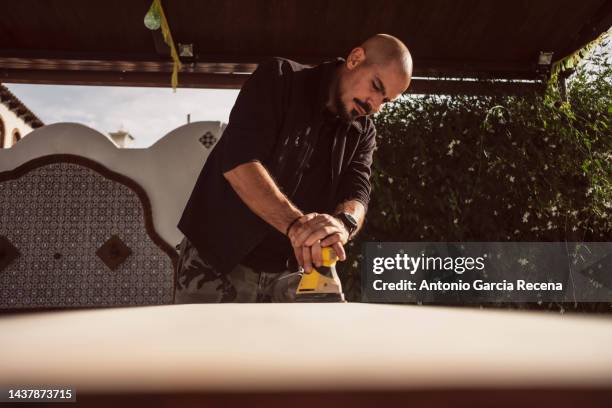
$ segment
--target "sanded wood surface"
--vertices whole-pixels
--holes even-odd
[[[564,388],[568,387],[612,389],[612,326],[608,318],[543,314],[539,313],[371,304],[241,304],[208,305],[203,304],[9,314],[0,315],[0,384],[63,384],[77,388],[77,392],[98,394],[128,392],[182,393],[205,392],[297,392],[346,390],[362,391],[440,389]]]

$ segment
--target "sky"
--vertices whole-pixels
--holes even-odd
[[[219,121],[227,123],[231,109],[238,95],[238,90],[197,89],[178,88],[174,94],[170,88],[145,88],[123,87],[41,85],[17,84],[5,84],[8,88],[46,124],[61,122],[75,122],[80,123],[106,134],[121,129],[129,132],[135,139],[129,147],[148,147],[169,132],[187,122],[187,114],[191,113],[191,121]]]

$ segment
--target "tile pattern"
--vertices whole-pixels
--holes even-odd
[[[203,145],[208,149],[209,149],[216,143],[217,139],[210,131],[207,131],[204,135],[199,138],[200,143]]]
[[[134,191],[122,184],[106,178],[88,167],[70,163],[55,163],[39,167],[16,179],[0,182],[0,236],[4,236],[21,253],[0,274],[0,309],[15,308],[43,308],[165,304],[172,303],[174,278],[174,270],[171,258],[152,241],[146,230],[142,203]],[[117,262],[114,271],[95,253],[114,236],[126,246],[117,253],[123,262]],[[126,247],[132,253],[125,257]]]

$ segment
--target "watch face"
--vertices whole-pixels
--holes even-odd
[[[348,213],[339,213],[339,218],[342,222],[347,230],[349,234],[349,237],[357,228],[357,223],[354,217]]]
[[[343,213],[343,215],[347,221],[353,228],[357,227],[357,222],[353,216],[351,214],[347,213]]]

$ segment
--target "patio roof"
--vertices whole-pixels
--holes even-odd
[[[250,1],[183,0],[162,2],[176,43],[193,45],[194,56],[183,58],[184,66],[179,75],[179,87],[238,88],[261,60],[270,56],[281,56],[312,64],[348,54],[353,46],[375,33],[384,32],[397,36],[409,46],[415,61],[415,79],[410,92],[455,93],[485,93],[491,90],[513,92],[534,89],[534,84],[526,83],[493,85],[476,81],[450,81],[443,78],[479,77],[520,80],[537,80],[542,78],[542,67],[537,66],[540,52],[553,52],[553,61],[562,58],[598,36],[612,25],[612,2],[605,0],[523,0],[503,1],[471,0],[383,0],[375,2],[360,0],[256,0]],[[168,47],[164,44],[159,30],[150,32],[142,21],[151,3],[147,0],[109,0],[102,2],[84,2],[80,0],[21,0],[3,8],[0,17],[0,78],[1,82],[144,86],[169,86],[172,67]]]
[[[0,83],[0,103],[4,104],[11,111],[25,122],[29,126],[34,129],[38,128],[44,125],[42,121],[17,97],[6,87]]]

